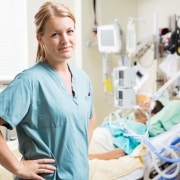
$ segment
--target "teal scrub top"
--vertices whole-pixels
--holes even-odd
[[[88,129],[89,121],[92,116],[93,110],[92,86],[90,81],[86,74],[81,70],[72,65],[68,64],[70,70],[72,74],[72,86],[74,94],[70,93],[59,75],[48,63],[41,62],[17,75],[7,88],[0,93],[0,117],[5,120],[6,126],[10,129],[16,127],[19,143],[19,149],[23,156],[23,158],[29,160],[43,158],[55,158],[55,165],[57,169],[54,174],[42,175],[46,180],[88,180],[89,176],[88,153]]]

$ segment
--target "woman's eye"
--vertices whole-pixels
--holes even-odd
[[[55,37],[59,35],[59,33],[54,33],[53,32],[52,37]]]
[[[68,30],[68,34],[73,34],[74,32],[74,30]]]

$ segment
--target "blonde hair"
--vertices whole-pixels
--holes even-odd
[[[63,4],[55,2],[46,2],[41,6],[39,10],[35,15],[34,20],[35,18],[34,22],[36,26],[36,34],[42,36],[43,36],[44,32],[44,28],[47,21],[52,17],[68,17],[72,19],[75,25],[76,22],[75,17],[69,8]],[[41,60],[45,61],[45,52],[43,47],[39,42],[38,45],[36,59],[37,62]]]

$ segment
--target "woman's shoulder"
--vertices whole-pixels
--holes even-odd
[[[69,67],[74,77],[83,80],[81,79],[90,80],[89,76],[87,75],[86,71],[81,68],[76,66],[73,64],[69,64]]]

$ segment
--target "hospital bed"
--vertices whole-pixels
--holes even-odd
[[[151,129],[149,129],[154,136],[147,139],[147,142],[142,143],[137,147],[132,154],[115,160],[107,160],[109,161],[97,160],[97,159],[90,162],[90,180],[97,180],[101,179],[106,180],[168,180],[178,180],[180,173],[180,124],[180,101],[175,101],[173,107],[171,102],[161,110],[161,113],[159,112],[157,117],[159,121],[155,121],[156,118],[154,118],[152,123],[150,123]],[[112,135],[107,130],[100,126],[95,129],[93,136],[92,143],[90,146],[90,152],[104,152],[113,148],[112,139]],[[165,156],[163,153],[163,158],[159,157],[154,153],[153,148],[159,153],[165,148],[166,149]],[[169,148],[176,139],[175,147],[178,149]],[[138,147],[143,149],[144,146],[144,151],[138,151]],[[163,133],[161,125],[166,128]],[[167,129],[166,124],[169,124]],[[166,119],[169,118],[169,121]],[[136,154],[133,156],[133,153]]]

